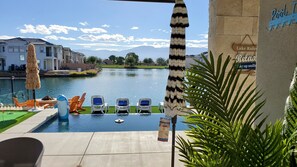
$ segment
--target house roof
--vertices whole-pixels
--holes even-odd
[[[7,42],[5,41],[18,40],[23,41],[28,43],[32,43],[38,45],[38,44],[41,45],[45,44],[46,45],[55,45],[42,39],[36,38],[24,38],[16,37],[18,38],[14,38],[2,40],[0,38],[0,42],[2,41]]]
[[[42,39],[36,38],[21,38],[23,39],[29,43],[38,44],[55,45]]]

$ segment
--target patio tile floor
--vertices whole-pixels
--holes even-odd
[[[41,167],[94,167],[92,166],[113,167],[119,166],[126,167],[131,167],[135,166],[140,167],[159,167],[170,166],[171,158],[171,141],[167,142],[161,142],[157,141],[158,132],[154,131],[126,132],[81,132],[73,133],[75,132],[63,133],[31,133],[32,129],[39,125],[57,113],[56,109],[49,109],[36,114],[32,117],[0,134],[0,141],[16,137],[32,137],[41,141],[44,146],[44,152]],[[185,165],[178,161],[178,153],[176,149],[175,167],[181,167]],[[183,131],[178,131],[176,135],[185,135]]]

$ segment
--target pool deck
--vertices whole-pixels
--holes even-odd
[[[100,166],[105,167],[135,167],[161,167],[170,166],[171,160],[171,139],[167,142],[161,142],[157,141],[158,131],[142,131],[120,132],[101,132],[51,133],[31,133],[34,129],[53,116],[57,113],[57,109],[47,109],[38,113],[26,120],[0,134],[0,141],[16,137],[32,137],[40,140],[43,144],[45,149],[42,160],[42,167],[96,167]],[[176,148],[175,166],[180,167],[185,166],[179,160],[178,151]],[[177,131],[177,135],[185,136],[184,131]]]

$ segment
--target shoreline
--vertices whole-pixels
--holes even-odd
[[[40,78],[53,77],[92,77],[97,75],[101,70],[102,69],[90,69],[92,70],[87,70],[79,72],[72,70],[62,70],[50,71],[46,72],[40,71],[39,74]],[[26,78],[26,72],[24,71],[10,72],[6,71],[2,71],[1,73],[0,71],[0,79],[12,79],[12,76],[14,77],[13,79],[22,79]]]

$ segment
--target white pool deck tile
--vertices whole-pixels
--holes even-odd
[[[105,167],[115,167],[119,166],[124,167],[135,167],[133,166],[142,167],[159,167],[170,166],[171,158],[171,139],[167,142],[161,142],[157,141],[158,131],[116,132],[87,132],[51,133],[31,133],[36,127],[41,125],[44,122],[49,119],[57,113],[57,109],[48,109],[34,115],[30,118],[15,126],[0,134],[0,141],[16,137],[32,137],[41,141],[44,146],[44,152],[42,162],[42,167],[96,167],[100,166]],[[185,166],[177,159],[180,158],[176,149],[175,167],[180,167]],[[177,131],[177,135],[185,136],[184,131]]]

